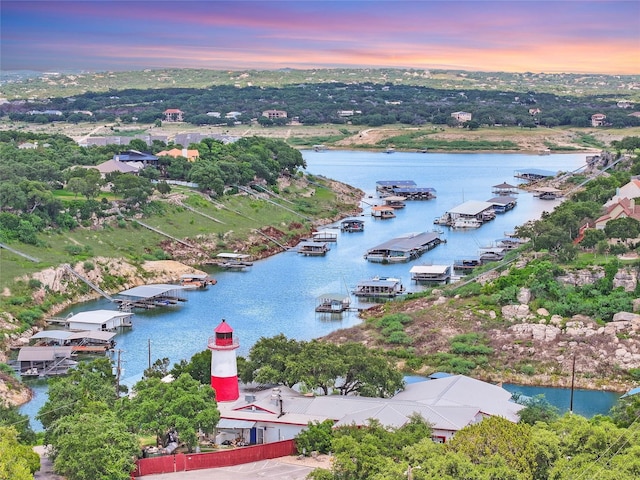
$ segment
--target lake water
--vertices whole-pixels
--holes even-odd
[[[345,151],[305,152],[308,173],[332,178],[362,189],[365,193],[363,217],[366,231],[359,233],[343,233],[337,228],[332,229],[339,237],[325,257],[305,257],[293,251],[285,252],[257,262],[246,272],[214,272],[218,283],[205,291],[187,292],[188,301],[175,308],[136,312],[133,318],[133,328],[115,337],[124,367],[123,383],[130,386],[139,380],[148,363],[150,341],[152,360],[167,357],[173,364],[207,348],[208,337],[223,318],[227,320],[240,344],[239,355],[247,355],[252,345],[261,337],[269,337],[282,333],[291,338],[306,340],[320,337],[341,328],[347,328],[360,323],[356,313],[345,313],[339,317],[314,313],[318,295],[333,292],[345,294],[359,282],[377,275],[400,277],[410,292],[422,288],[411,283],[409,271],[412,266],[425,263],[450,264],[457,258],[477,256],[478,248],[491,244],[518,226],[554,208],[558,201],[545,201],[523,191],[517,195],[517,207],[475,230],[465,231],[443,228],[446,242],[427,252],[420,258],[408,263],[389,265],[368,262],[362,257],[368,249],[392,238],[411,232],[431,231],[435,226],[433,220],[457,205],[469,200],[485,201],[493,197],[492,186],[505,182],[514,185],[520,184],[514,177],[515,171],[531,168],[553,171],[572,171],[585,165],[585,154],[536,156],[513,154],[432,154],[396,152],[392,154]],[[374,220],[370,215],[370,204],[381,203],[374,192],[378,180],[414,180],[418,186],[436,188],[437,196],[434,200],[407,202],[406,208],[396,211],[397,217],[389,220]],[[115,309],[115,305],[103,299],[73,306],[61,315],[99,309]],[[35,400],[21,408],[33,418],[46,399],[46,386],[35,386]],[[35,421],[34,428],[42,428]]]

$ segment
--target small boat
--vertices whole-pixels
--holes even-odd
[[[354,295],[360,297],[384,297],[391,298],[405,293],[405,288],[400,279],[389,277],[380,277],[376,276],[368,280],[363,281],[358,284],[353,292]]]
[[[394,153],[395,153],[395,148],[393,147],[387,147],[385,151],[385,153],[389,154]]]
[[[473,218],[458,218],[454,220],[451,226],[455,229],[466,229],[479,228],[482,224],[482,222],[476,218],[472,217]]]

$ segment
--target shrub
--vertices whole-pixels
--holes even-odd
[[[327,453],[331,450],[333,420],[326,420],[322,422],[309,422],[307,429],[300,432],[295,438],[296,447],[299,454],[305,453],[308,454],[313,451],[317,451],[321,453]]]

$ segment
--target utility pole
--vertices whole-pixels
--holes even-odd
[[[151,342],[149,337],[148,342],[148,369],[151,370]]]
[[[121,354],[122,350],[118,348],[117,353],[116,374],[116,385],[115,383],[116,398],[119,398],[120,377],[121,373]]]
[[[572,372],[571,388],[570,399],[570,412],[572,415],[573,411],[574,391],[575,372],[576,358],[575,353],[573,357]]]

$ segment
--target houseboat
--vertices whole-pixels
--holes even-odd
[[[247,254],[231,253],[226,253],[222,252],[224,253],[220,253],[215,257],[219,260],[215,263],[219,267],[228,270],[233,270],[237,271],[244,270],[254,265],[251,260],[250,262],[251,256]]]
[[[307,241],[303,241],[298,244],[297,251],[301,254],[307,256],[325,256],[329,248],[328,243],[324,242]]]
[[[182,274],[180,278],[179,285],[180,285],[188,289],[206,289],[210,285],[214,285],[218,282],[214,278],[210,277],[206,274],[197,274],[194,273],[190,274]]]
[[[405,289],[400,279],[388,277],[377,277],[363,281],[358,284],[353,292],[353,294],[359,297],[375,297],[392,298],[405,293]]]
[[[337,242],[337,233],[333,232],[330,232],[326,230],[314,232],[313,231],[311,240],[315,242]]]
[[[392,239],[368,250],[364,256],[364,258],[371,262],[382,263],[394,263],[407,262],[414,259],[443,242],[439,235],[434,232],[424,232],[420,233],[412,233]]]
[[[421,282],[436,283],[446,283],[450,281],[451,277],[451,265],[417,265],[410,268],[411,278],[417,283]]]
[[[374,206],[371,209],[371,214],[374,218],[381,219],[386,219],[395,218],[394,208],[384,205]]]
[[[350,303],[350,297],[351,296],[337,293],[329,293],[321,295],[317,298],[318,302],[315,311],[321,313],[341,313],[349,309]]]
[[[341,222],[340,227],[343,232],[364,232],[364,221],[357,219],[346,219]]]

